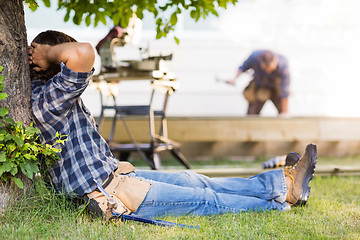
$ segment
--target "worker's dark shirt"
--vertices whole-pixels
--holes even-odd
[[[289,92],[290,78],[287,59],[283,56],[279,54],[275,54],[279,59],[278,67],[275,71],[269,74],[267,73],[261,68],[259,56],[267,50],[257,50],[252,53],[248,58],[248,59],[244,61],[243,65],[238,68],[243,72],[244,72],[252,68],[254,72],[253,77],[256,86],[261,87],[270,88],[274,89],[278,87],[281,89],[281,98],[285,98],[289,96]],[[276,82],[278,78],[278,83]]]

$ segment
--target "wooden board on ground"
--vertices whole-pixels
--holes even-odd
[[[182,152],[190,159],[195,156],[204,155],[219,157],[240,155],[245,156],[257,156],[261,155],[270,157],[285,154],[291,151],[296,151],[301,153],[306,145],[311,142],[318,145],[318,151],[321,156],[339,157],[360,154],[360,118],[328,117],[293,117],[289,118],[267,117],[182,117],[170,117],[168,120],[168,132],[169,138],[182,143]],[[136,142],[145,142],[149,141],[148,123],[146,118],[128,118],[127,123]],[[116,132],[114,140],[120,142],[130,142],[130,139],[120,119],[118,119],[116,127]],[[106,118],[101,127],[101,134],[107,139],[109,136],[112,119]]]
[[[272,118],[270,117],[246,117],[232,118],[214,117],[210,118],[194,117],[188,118],[172,117],[168,119],[168,129],[169,137],[175,140],[183,142],[189,142],[236,141],[350,141],[360,141],[360,118],[315,117]],[[135,138],[139,141],[146,141],[148,138],[148,126],[146,118],[129,118],[127,122]],[[121,120],[117,120],[117,131],[120,134],[115,134],[115,140],[120,141],[130,141],[123,127]],[[107,117],[101,127],[101,132],[105,137],[109,135],[111,124],[111,119]]]

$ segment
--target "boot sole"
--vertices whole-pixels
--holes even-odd
[[[310,189],[309,183],[313,178],[317,161],[317,150],[316,145],[312,144],[309,144],[306,148],[306,152],[308,152],[310,159],[311,157],[311,162],[306,172],[302,185],[302,192],[299,199],[295,205],[298,206],[305,206],[306,202],[307,203],[310,193],[311,187]]]

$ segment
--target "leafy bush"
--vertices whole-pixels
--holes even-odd
[[[51,145],[46,144],[45,146],[39,142],[39,135],[40,130],[31,124],[29,127],[25,127],[21,121],[15,122],[11,117],[5,116],[9,113],[9,108],[2,107],[0,110],[0,180],[4,182],[9,181],[14,181],[19,188],[23,188],[23,183],[19,177],[18,173],[22,173],[31,179],[33,179],[34,175],[39,172],[40,163],[38,160],[38,156],[42,155],[45,160],[45,170],[58,160],[59,158],[57,154],[60,150],[55,148]],[[0,100],[6,99],[8,95],[2,92],[4,86],[3,81],[4,76],[0,75]],[[57,143],[64,144],[65,138],[59,134],[57,134]],[[0,72],[4,69],[0,66]]]

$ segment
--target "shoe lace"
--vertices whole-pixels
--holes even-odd
[[[293,172],[290,170],[295,170],[298,164],[301,160],[301,158],[295,165],[291,166],[285,166],[284,169],[285,170],[287,171],[284,171],[285,175],[289,177],[293,182],[294,180]]]

